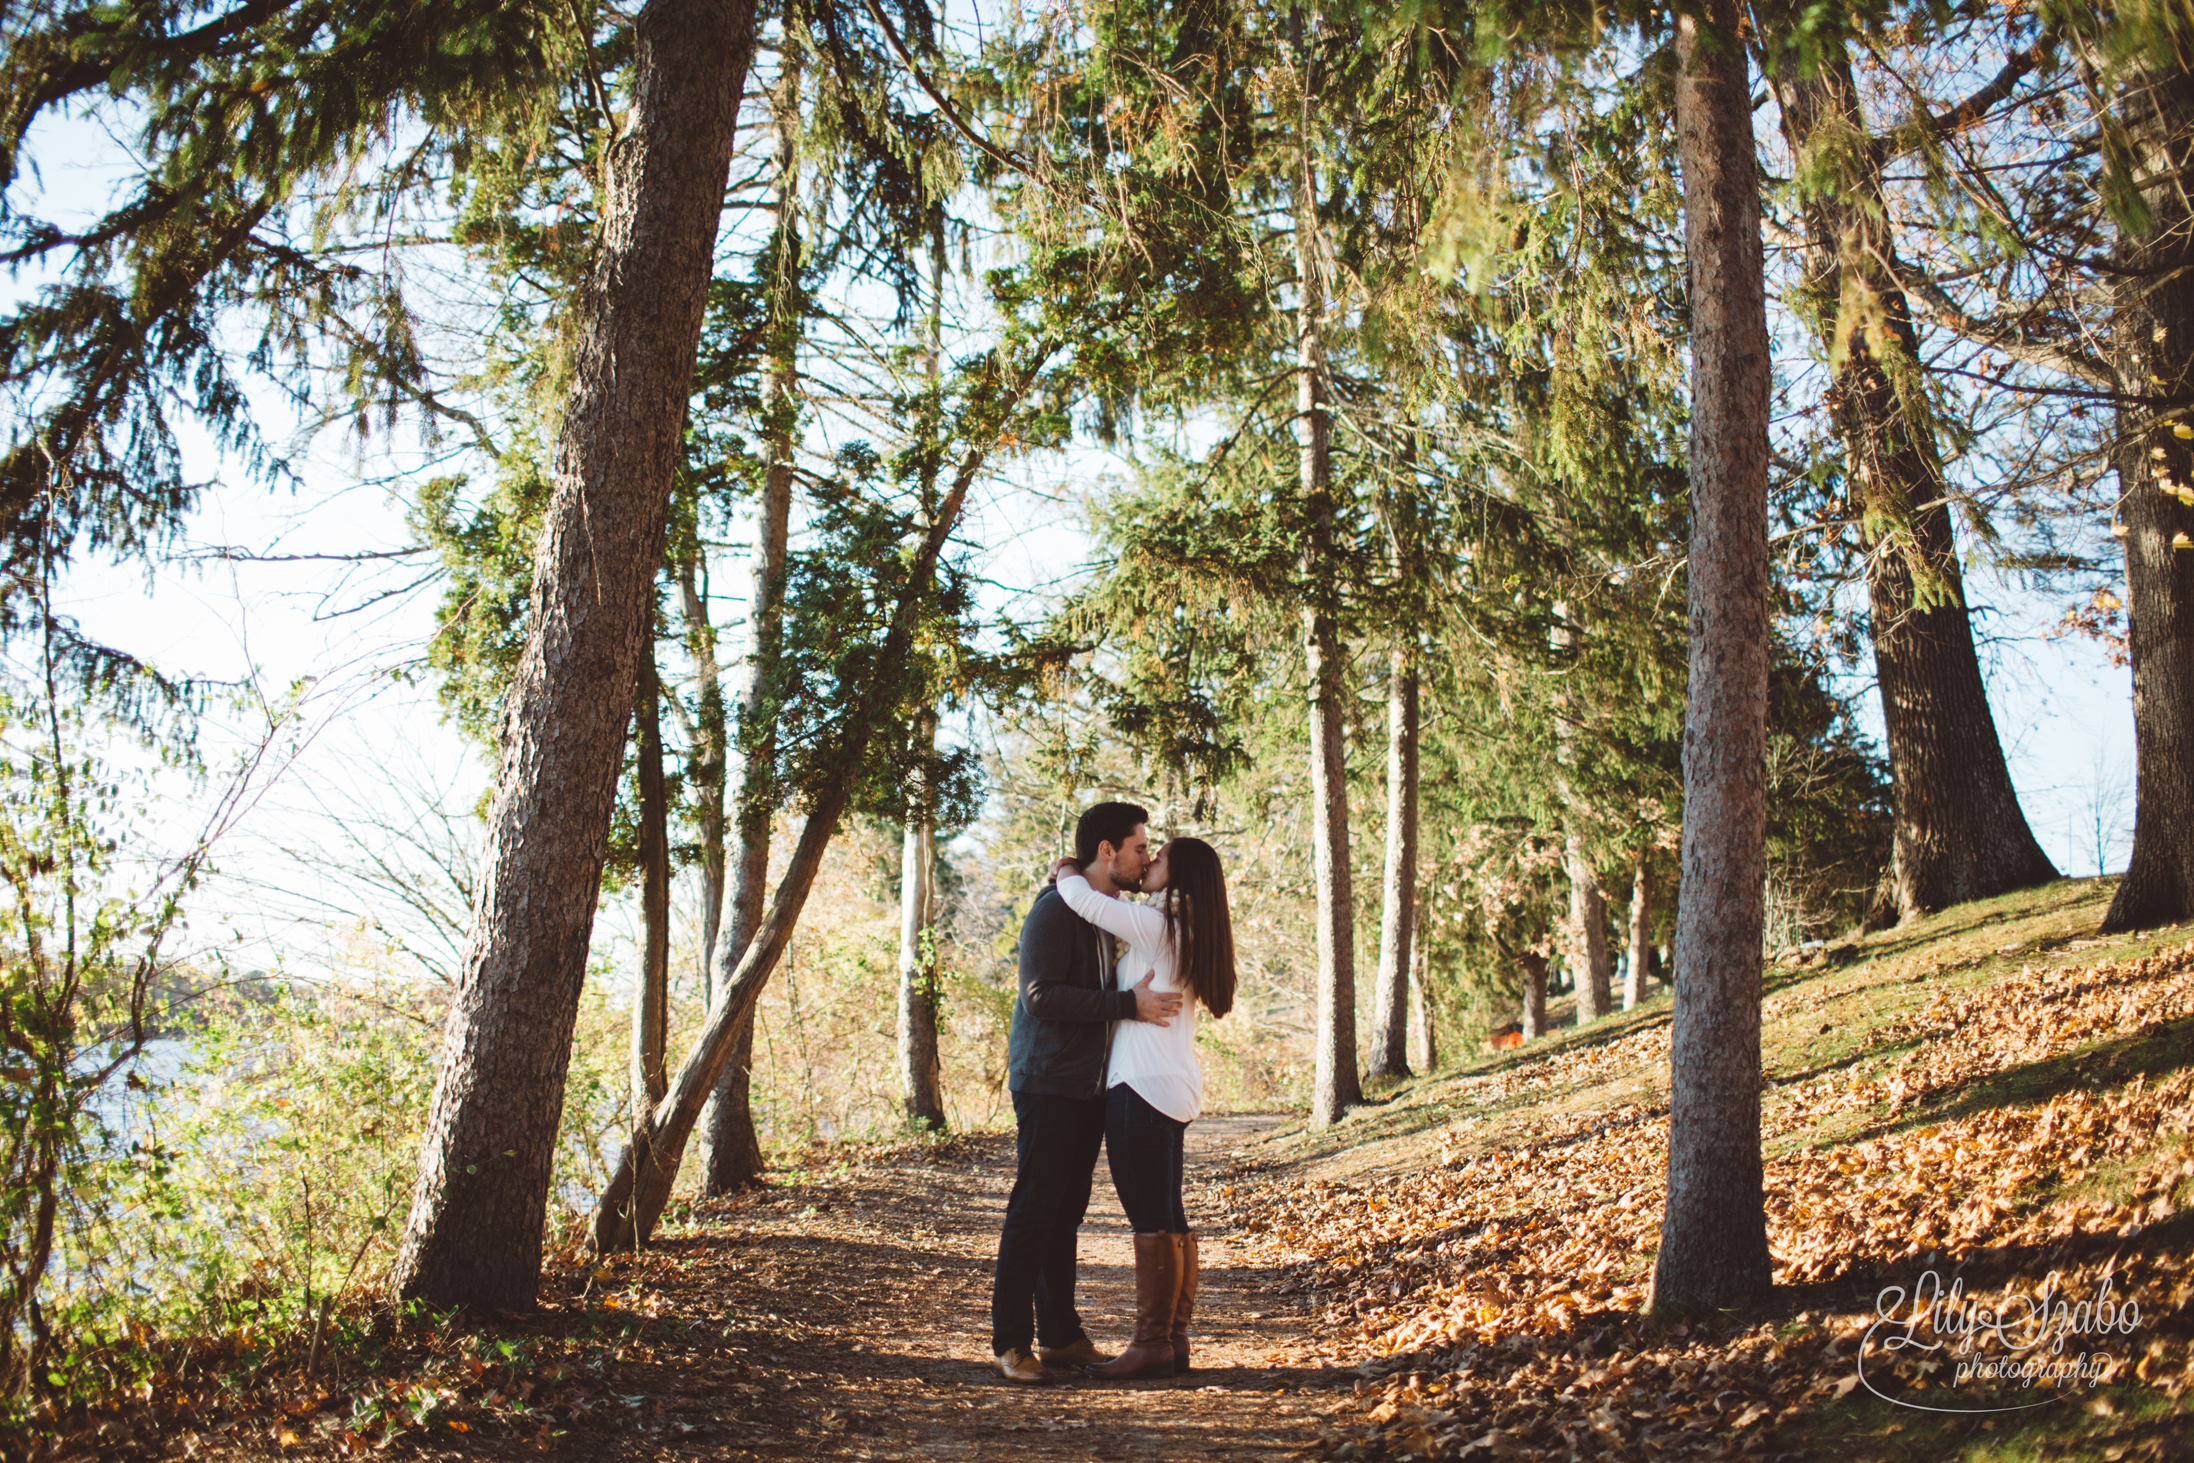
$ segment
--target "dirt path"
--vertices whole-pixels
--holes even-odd
[[[654,1318],[596,1372],[613,1404],[568,1408],[563,1427],[531,1441],[552,1456],[801,1459],[1014,1458],[1021,1463],[1096,1458],[1298,1459],[1317,1441],[1317,1416],[1357,1374],[1319,1369],[1302,1356],[1303,1302],[1277,1294],[1270,1273],[1249,1265],[1224,1228],[1204,1227],[1195,1373],[1169,1381],[1109,1385],[1070,1375],[1042,1388],[1004,1382],[988,1358],[987,1308],[992,1260],[1011,1175],[1011,1135],[976,1135],[926,1150],[888,1150],[710,1210],[648,1257],[629,1262],[566,1313]],[[1081,1310],[1101,1346],[1124,1341],[1132,1318],[1130,1235],[1100,1163],[1098,1193],[1083,1232]],[[1204,1189],[1276,1118],[1224,1117],[1197,1122],[1190,1134],[1191,1220],[1207,1226],[1222,1210]],[[435,1437],[436,1452],[505,1452],[486,1425],[462,1439]],[[686,1337],[648,1344],[666,1317],[685,1324]]]

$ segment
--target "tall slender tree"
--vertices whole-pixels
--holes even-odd
[[[1760,1128],[1760,990],[1765,910],[1765,762],[1770,644],[1767,488],[1770,357],[1749,83],[1735,0],[1710,0],[1676,23],[1676,107],[1692,317],[1691,538],[1688,577],[1690,664],[1684,739],[1685,812],[1677,937],[1668,1191],[1653,1285],[1653,1306],[1662,1313],[1749,1303],[1769,1287]]]
[[[917,769],[902,800],[901,920],[896,1038],[901,1091],[906,1118],[922,1128],[941,1132],[945,1125],[938,1023],[941,994],[937,929],[935,764],[938,720],[934,707],[927,707],[916,717],[912,763]],[[919,445],[918,485],[925,514],[935,509],[940,443],[935,440],[942,427],[942,336],[946,264],[941,210],[932,222],[930,287],[921,343],[921,433],[927,440]]]
[[[1408,1028],[1415,943],[1418,822],[1418,761],[1420,682],[1413,646],[1405,645],[1391,651],[1388,684],[1387,831],[1382,897],[1381,943],[1375,987],[1375,1016],[1367,1078],[1392,1078],[1409,1076]]]
[[[924,791],[926,777],[907,800],[901,864],[896,1041],[900,1089],[906,1119],[933,1132],[945,1127],[937,1019],[940,993],[937,949],[934,812]],[[917,748],[934,754],[935,715],[921,716]]]
[[[798,428],[801,419],[799,353],[807,312],[800,187],[804,57],[797,28],[786,28],[771,105],[775,139],[773,200],[775,226],[767,254],[767,364],[760,439],[765,455],[748,592],[748,648],[736,720],[737,776],[729,792],[732,858],[723,892],[725,933],[708,985],[709,1004],[732,978],[761,920],[768,879],[772,833],[780,801],[774,776],[778,727],[765,710],[780,672],[783,647],[783,604]],[[754,1020],[751,1011],[736,1028],[733,1047],[700,1118],[702,1193],[715,1198],[757,1182],[765,1165],[750,1103]]]

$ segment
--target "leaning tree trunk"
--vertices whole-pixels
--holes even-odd
[[[1795,58],[1781,62],[1778,90],[1786,133],[1803,175],[1822,180],[1805,202],[1808,294],[1831,371],[1834,416],[1870,539],[1868,574],[1871,627],[1895,797],[1894,853],[1880,900],[1901,921],[1959,903],[2053,880],[2059,875],[2030,831],[2010,779],[1980,671],[1909,302],[1898,282],[1894,234],[1882,190],[1881,151],[1871,144],[1846,51],[1839,44],[1826,50],[1816,75],[1803,75]]]
[[[771,318],[771,366],[764,397],[762,440],[767,454],[749,594],[751,641],[738,718],[739,770],[732,823],[738,852],[729,877],[728,937],[719,952],[709,995],[731,980],[760,924],[767,889],[772,829],[778,801],[773,775],[776,754],[775,717],[769,708],[782,655],[782,611],[798,411],[798,354],[805,307],[799,296],[801,249],[798,215],[801,61],[796,46],[786,44],[772,101],[778,135],[775,256]],[[760,1181],[764,1160],[751,1103],[754,1016],[751,1009],[737,1027],[732,1053],[719,1074],[700,1121],[702,1193],[713,1198],[736,1192]]]
[[[687,1141],[732,1050],[739,1025],[748,1018],[800,917],[825,851],[845,810],[879,724],[906,701],[909,656],[939,560],[975,481],[1014,410],[1023,399],[1057,346],[1040,341],[1009,377],[1001,378],[997,355],[965,417],[980,439],[967,453],[907,569],[882,643],[852,705],[847,706],[831,759],[842,775],[826,778],[808,810],[805,826],[771,902],[731,977],[716,991],[706,1022],[660,1103],[639,1123],[594,1211],[592,1228],[598,1254],[629,1249],[646,1242],[668,1201]]]
[[[636,769],[640,793],[640,850],[643,925],[642,960],[633,1008],[630,1082],[635,1120],[663,1096],[668,1026],[670,857],[660,709],[660,689],[653,651],[652,622],[647,643],[643,645],[637,706]]]
[[[1706,0],[1702,14],[1678,19],[1677,116],[1691,309],[1692,405],[1689,444],[1691,531],[1688,567],[1689,677],[1683,752],[1685,791],[1672,1062],[1668,1189],[1651,1305],[1664,1314],[1751,1303],[1770,1288],[1760,1140],[1760,1001],[1764,922],[1765,755],[1770,626],[1767,508],[1768,418],[1772,369],[1764,299],[1759,202],[1747,76],[1734,0]]]
[[[650,0],[633,22],[630,108],[605,157],[606,197],[592,271],[573,306],[571,379],[553,460],[553,488],[538,534],[524,648],[505,702],[497,778],[469,932],[425,1126],[418,1180],[390,1283],[396,1297],[485,1310],[525,1310],[534,1306],[556,1135],[621,758],[696,358],[736,120],[756,30],[752,0]]]
[[[2194,164],[2194,79],[2184,69],[2165,73],[2142,69],[2125,88],[2122,109],[2146,186],[2147,228],[2123,234],[2113,308],[2114,355],[2121,385],[2117,461],[2127,568],[2136,751],[2136,813],[2132,856],[2102,925],[2108,932],[2181,922],[2194,915],[2194,509],[2168,491],[2194,489],[2194,445],[2178,435],[2194,422],[2194,228],[2186,181]]]
[[[1375,1016],[1368,1077],[1409,1077],[1408,1044],[1409,989],[1414,935],[1418,821],[1418,760],[1419,680],[1410,649],[1405,646],[1392,651],[1389,676],[1386,858],[1382,894],[1381,942],[1375,996]]]
[[[1635,854],[1633,883],[1628,922],[1628,949],[1622,1006],[1626,1011],[1634,1009],[1646,999],[1653,951],[1651,943],[1651,907],[1652,893],[1651,844],[1643,844]]]
[[[1318,972],[1311,1126],[1330,1126],[1362,1098],[1356,1063],[1353,904],[1344,714],[1346,656],[1337,619],[1336,514],[1332,481],[1322,328],[1324,305],[1316,207],[1316,182],[1309,144],[1309,93],[1306,85],[1302,102],[1302,149],[1297,186],[1295,231],[1299,297],[1296,431],[1309,540],[1304,566],[1309,601],[1303,613],[1310,692],[1310,778]]]

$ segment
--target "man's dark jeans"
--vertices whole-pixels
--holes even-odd
[[[1107,1106],[1106,1153],[1114,1186],[1131,1227],[1136,1233],[1189,1232],[1182,1197],[1184,1173],[1184,1141],[1187,1124],[1160,1112],[1125,1082],[1111,1087]]]
[[[1017,1121],[1017,1172],[1000,1239],[992,1297],[993,1355],[1031,1347],[1034,1339],[1046,1347],[1065,1347],[1086,1334],[1074,1305],[1077,1234],[1090,1198],[1094,1167],[1104,1135],[1106,1104],[1104,1097],[1073,1098],[1014,1091],[1012,1095]]]

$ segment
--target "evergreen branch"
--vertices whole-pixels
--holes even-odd
[[[1945,112],[1931,113],[1916,100],[1913,116],[1893,134],[1868,139],[1867,145],[1877,167],[1908,150],[1914,140],[1942,141],[1980,124],[1997,105],[2011,96],[2019,81],[2036,69],[2054,49],[2054,37],[2043,36],[2021,50],[2011,53],[1995,77]],[[1898,75],[1896,68],[1883,64],[1889,75]]]
[[[2035,338],[2024,325],[1972,316],[1929,274],[1893,256],[1877,258],[1905,292],[1927,304],[1938,324],[1961,336],[2027,364],[2053,370],[2107,390],[2117,386],[2115,374],[2100,357],[2074,347],[2065,347]]]
[[[1031,161],[990,141],[974,128],[945,96],[911,54],[876,0],[863,0],[866,11],[881,29],[889,48],[952,128],[979,151],[1013,173],[1032,178],[1040,176]]]
[[[16,66],[0,91],[0,190],[13,183],[22,139],[41,112],[77,94],[113,84],[117,70],[126,64],[122,56],[88,44],[96,39],[123,42],[121,30],[105,21],[101,11],[87,8],[64,16],[51,32],[15,41],[19,57],[28,52],[29,66]],[[189,59],[222,54],[229,42],[288,8],[295,0],[249,0],[243,5],[188,32],[150,41],[128,36],[128,49],[140,58]]]

